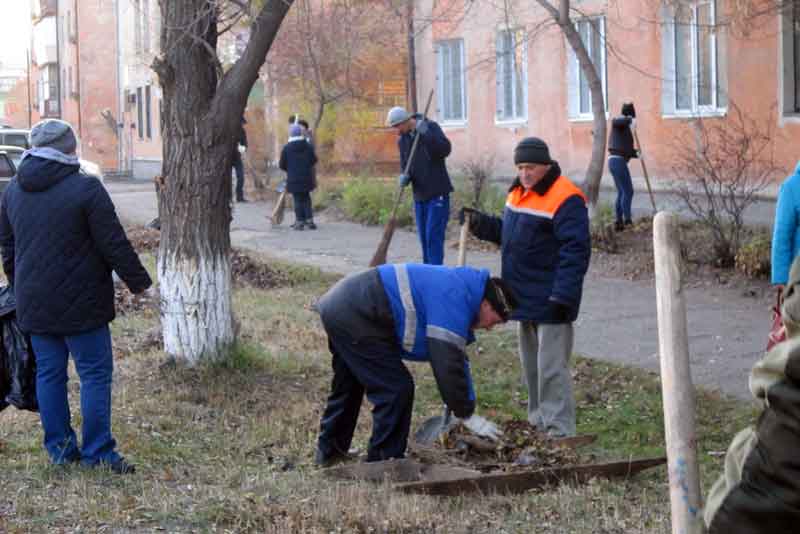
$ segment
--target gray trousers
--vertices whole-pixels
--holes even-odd
[[[569,362],[573,347],[574,335],[572,323],[554,324],[541,324],[525,321],[520,321],[518,331],[520,358],[524,377],[528,390],[528,420],[532,424],[554,436],[574,436],[576,432],[575,404]]]

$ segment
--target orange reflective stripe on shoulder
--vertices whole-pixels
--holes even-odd
[[[575,195],[580,196],[586,204],[587,200],[583,192],[566,177],[560,176],[543,196],[531,191],[527,191],[522,187],[517,187],[508,194],[506,206],[513,211],[552,219],[559,208],[567,199]]]

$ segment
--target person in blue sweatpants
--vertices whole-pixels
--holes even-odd
[[[487,329],[508,319],[517,303],[507,285],[498,278],[490,278],[488,271],[464,267],[455,268],[420,264],[398,264],[382,266],[348,276],[339,282],[320,298],[317,307],[329,341],[333,372],[331,391],[323,414],[315,461],[321,467],[347,459],[363,396],[373,404],[373,431],[369,443],[366,461],[375,461],[404,457],[410,428],[414,395],[414,380],[402,360],[429,361],[441,395],[449,410],[476,434],[492,439],[500,435],[497,426],[474,413],[476,401],[465,346],[474,340],[473,329]]]
[[[4,190],[0,212],[0,251],[5,274],[15,293],[17,319],[22,330],[29,334],[37,365],[36,378],[37,397],[44,436],[44,445],[52,463],[58,465],[79,462],[89,467],[105,467],[118,474],[131,474],[136,469],[118,453],[111,431],[111,399],[113,368],[112,344],[108,325],[115,317],[113,271],[117,274],[133,293],[142,293],[151,286],[152,281],[126,236],[107,190],[98,179],[81,173],[76,151],[77,139],[70,125],[64,121],[48,119],[35,125],[30,132],[32,148],[24,154],[16,176]],[[69,354],[73,357],[80,380],[82,439],[80,445],[72,428],[67,386]]]
[[[420,114],[411,114],[401,107],[395,107],[390,110],[387,117],[387,123],[397,132],[401,167],[403,171],[410,156],[414,138],[419,137],[418,145],[408,173],[401,174],[398,179],[400,187],[406,187],[410,182],[413,190],[417,230],[422,248],[423,264],[441,265],[444,261],[444,243],[450,208],[449,195],[454,190],[444,161],[451,151],[451,144],[439,125]]]

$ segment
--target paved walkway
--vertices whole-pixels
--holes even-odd
[[[746,296],[748,288],[695,287],[686,289],[693,382],[742,398],[748,398],[747,379],[750,368],[762,353],[770,322],[764,295]],[[576,352],[588,356],[655,370],[659,369],[655,291],[653,282],[633,282],[603,277],[591,270],[585,282],[582,307],[576,326]],[[288,222],[274,229],[264,215],[271,213],[271,206],[264,203],[248,203],[235,205],[231,234],[233,246],[253,249],[275,257],[312,264],[329,271],[344,273],[356,271],[367,266],[382,235],[382,228],[328,220],[323,213],[315,217],[320,230],[299,232],[288,229]],[[109,189],[120,216],[131,223],[144,224],[156,216],[155,196],[151,184],[111,183]],[[401,230],[396,232],[390,250],[389,261],[421,261],[416,234]],[[469,251],[467,261],[470,265],[488,268],[499,274],[499,255]],[[447,248],[446,262],[452,264],[456,258],[455,248]],[[286,213],[286,218],[290,223],[294,214]]]

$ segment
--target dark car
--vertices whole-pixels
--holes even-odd
[[[0,128],[0,145],[13,146],[19,147],[23,149],[27,149],[30,148],[29,134],[29,130],[8,128]]]
[[[6,152],[0,150],[0,192],[2,192],[16,173],[16,168],[12,160]]]

